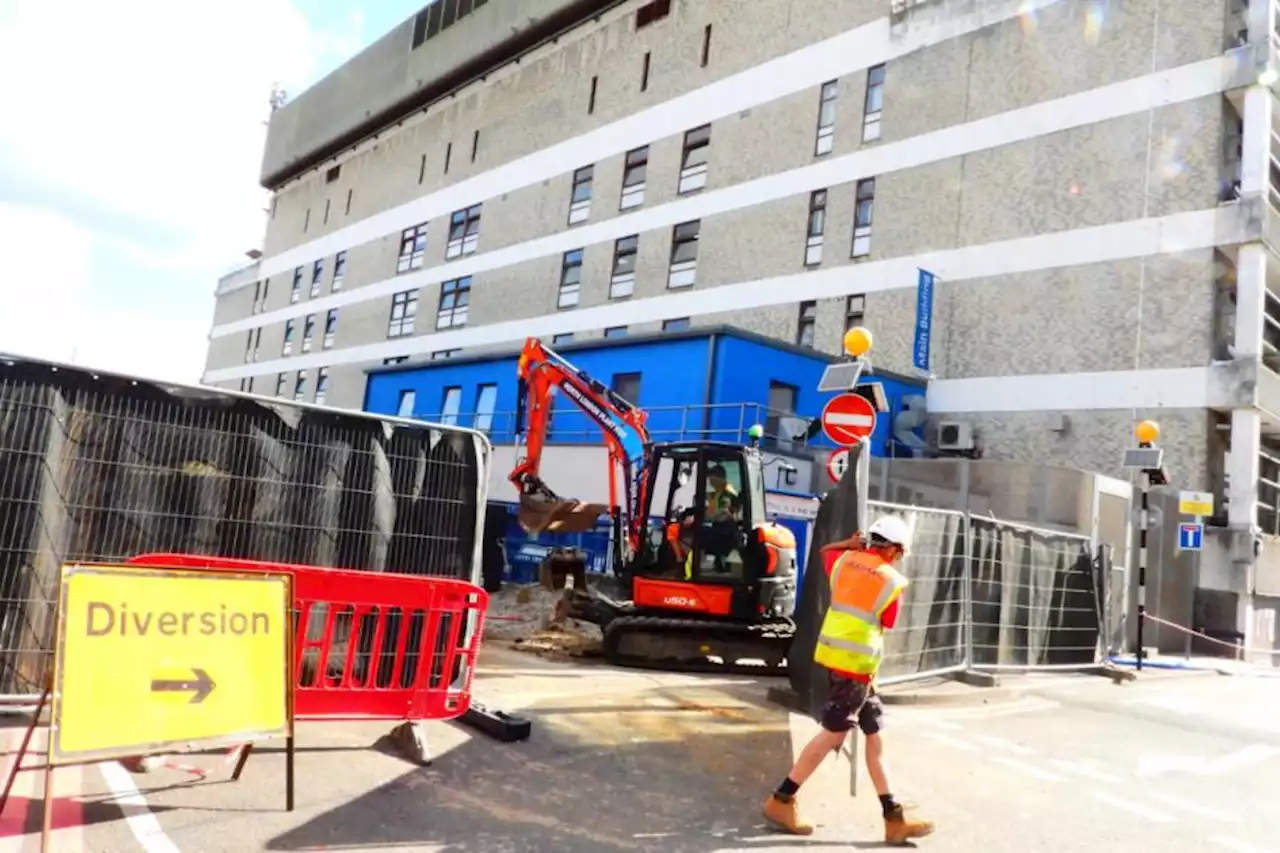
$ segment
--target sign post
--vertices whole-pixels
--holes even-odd
[[[290,576],[84,564],[62,566],[51,708],[48,775],[58,766],[186,750],[195,744],[246,743],[273,737],[287,737],[286,807],[293,808],[293,741],[291,585]],[[52,810],[46,803],[46,830]]]
[[[918,269],[916,315],[913,348],[913,368],[926,378],[931,375],[930,364],[934,292],[937,280],[934,274],[923,269]]]
[[[1151,525],[1149,498],[1149,491],[1154,480],[1162,484],[1167,480],[1162,470],[1163,452],[1154,445],[1160,434],[1158,423],[1146,419],[1135,426],[1135,434],[1139,447],[1125,452],[1124,467],[1138,470],[1140,497],[1138,559],[1138,589],[1135,669],[1140,672],[1143,668],[1146,579],[1148,530]]]

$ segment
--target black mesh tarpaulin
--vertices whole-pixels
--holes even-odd
[[[1097,659],[1100,603],[1088,538],[1074,534],[1031,528],[993,519],[975,518],[953,511],[867,502],[868,519],[860,518],[855,456],[838,486],[826,494],[818,513],[796,611],[797,630],[788,661],[790,683],[801,703],[816,713],[827,696],[827,673],[812,661],[818,633],[830,599],[830,589],[817,552],[825,544],[845,538],[884,512],[902,515],[913,530],[913,550],[900,568],[910,582],[895,629],[888,633],[880,679],[884,683],[975,666],[1092,665]],[[973,637],[973,660],[966,660],[968,638]],[[966,597],[971,597],[971,613],[966,611]]]
[[[78,561],[118,561],[146,552],[175,552],[475,580],[480,495],[487,473],[486,444],[474,433],[196,388],[166,385],[25,360],[0,358],[0,679],[0,691],[25,693],[39,688],[48,660],[60,564]]]
[[[1095,567],[1089,540],[1077,535],[1014,525],[989,519],[972,518],[973,662],[979,666],[1089,665],[1097,660],[1100,625],[1100,601],[1095,580]]]

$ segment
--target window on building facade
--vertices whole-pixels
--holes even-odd
[[[388,338],[407,336],[413,334],[418,303],[419,290],[413,290],[395,294],[392,301],[387,334]]]
[[[579,304],[582,266],[584,251],[579,249],[564,253],[562,260],[562,269],[557,299],[557,308],[573,308]]]
[[[310,352],[312,348],[315,331],[315,315],[307,315],[304,320],[303,335],[301,350],[304,353]]]
[[[833,141],[838,90],[838,81],[832,80],[822,85],[820,92],[820,100],[815,148],[815,156],[830,154],[833,146]]]
[[[639,206],[644,202],[647,177],[647,168],[649,152],[648,145],[627,152],[625,156],[624,171],[621,194],[620,209],[624,210]]]
[[[574,171],[568,218],[568,224],[576,224],[587,220],[590,215],[593,188],[594,166],[587,166]]]
[[[662,331],[675,331],[684,330],[690,328],[690,317],[684,317],[682,318],[674,318],[663,321]]]
[[[796,341],[797,345],[813,348],[815,341],[817,305],[816,301],[805,301],[800,303]]]
[[[816,266],[822,262],[826,212],[827,204],[827,190],[812,191],[810,199],[807,228],[805,255],[805,266]]]
[[[638,245],[638,235],[632,235],[615,241],[615,246],[610,285],[610,299],[618,299],[631,296],[634,291]]]
[[[406,354],[401,356],[396,356],[383,359],[382,364],[388,366],[402,364],[407,362],[409,358]]]
[[[712,34],[712,24],[707,24],[704,28],[703,37],[700,60],[700,66],[704,68],[708,66],[710,57]]]
[[[284,396],[287,385],[287,378],[285,373],[280,373],[277,377],[275,396],[280,397]]]
[[[294,387],[293,399],[300,402],[304,400],[306,395],[307,373],[305,369],[297,371]]]
[[[346,269],[347,255],[347,251],[340,251],[335,256],[333,279],[331,285],[331,291],[338,291],[342,289],[344,281]]]
[[[868,69],[867,86],[864,107],[863,141],[870,141],[879,140],[881,133],[881,119],[882,115],[886,66],[882,64]]]
[[[313,266],[309,296],[314,297],[318,296],[320,292],[323,279],[324,269],[324,265],[323,258],[314,262]]]
[[[553,346],[559,346],[565,344],[572,343],[574,339],[574,333],[561,333],[553,336]]]
[[[461,408],[461,386],[452,386],[444,389],[441,410],[440,423],[447,425],[456,425]]]
[[[681,194],[701,189],[706,185],[707,179],[709,150],[711,135],[711,125],[707,124],[689,131],[685,133],[682,154],[682,163],[677,192]]]
[[[651,67],[651,52],[646,52],[642,59],[642,65],[640,87],[641,92],[647,91],[650,77]]]
[[[317,371],[315,396],[314,401],[317,405],[322,405],[326,402],[329,377],[329,371],[327,367],[320,367]]]
[[[619,326],[617,327],[609,327],[604,330],[604,338],[611,339],[626,337],[628,333],[628,326]]]
[[[409,389],[400,391],[397,408],[397,416],[406,418],[412,417],[415,411],[416,403],[416,390]]]
[[[469,297],[471,285],[471,277],[464,277],[442,283],[436,325],[437,330],[465,326],[468,317]]]
[[[855,193],[855,216],[851,258],[867,257],[870,253],[871,237],[875,188],[875,178],[868,178],[857,182]]]
[[[671,0],[652,0],[639,8],[636,13],[636,30],[641,29],[667,17],[670,12]]]
[[[327,314],[325,323],[323,343],[323,348],[328,349],[333,346],[335,339],[338,320],[338,309],[330,309]]]
[[[300,300],[304,270],[305,269],[301,266],[295,268],[292,284],[290,300],[291,304],[296,303]]]
[[[447,360],[461,353],[463,351],[459,348],[454,348],[445,350],[433,351],[430,355],[430,360]]]
[[[679,224],[674,227],[668,279],[668,288],[672,289],[692,286],[695,282],[700,228],[700,220]]]
[[[497,402],[497,384],[483,384],[478,386],[475,410],[475,416],[473,424],[474,429],[487,433],[491,430]]]
[[[854,295],[848,295],[846,299],[845,318],[845,331],[863,325],[865,316],[865,295],[859,294]]]
[[[428,223],[422,223],[406,229],[402,233],[397,264],[397,273],[402,273],[423,267],[427,242]]]
[[[611,390],[632,404],[639,405],[640,399],[642,374],[638,372],[629,372],[627,373],[614,373],[611,382]]]
[[[266,303],[269,293],[269,288],[270,280],[267,278],[255,284],[255,293],[254,302],[251,313],[255,314],[260,313],[265,310]]]
[[[451,215],[449,236],[446,251],[446,259],[450,259],[475,252],[477,247],[482,205],[478,204],[455,212]]]
[[[282,348],[282,355],[286,356],[292,354],[293,342],[293,338],[295,331],[296,320],[291,320],[286,321],[284,332]]]

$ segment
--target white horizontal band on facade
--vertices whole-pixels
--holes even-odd
[[[989,377],[937,380],[930,383],[927,394],[927,408],[930,413],[941,414],[1058,411],[1074,411],[1228,408],[1239,404],[1237,390],[1227,387],[1221,373],[1210,367],[1181,368]]]
[[[341,251],[377,240],[417,224],[554,177],[724,117],[777,100],[829,81],[1052,5],[1061,0],[1008,0],[980,5],[976,11],[933,20],[914,21],[904,33],[892,35],[888,16],[768,61],[589,132],[512,161],[262,260],[261,276],[273,276]]]
[[[1222,56],[1139,77],[891,143],[887,143],[785,172],[749,181],[477,255],[215,326],[210,333],[211,339],[234,334],[447,281],[486,272],[694,220],[698,220],[810,192],[1007,145],[1222,92],[1234,63],[1230,57]]]
[[[664,295],[414,337],[404,338],[208,371],[205,382],[218,382],[318,367],[357,363],[374,363],[394,356],[426,354],[443,350],[514,343],[531,335],[540,337],[684,317],[694,318],[723,311],[726,305],[744,309],[915,287],[918,268],[927,268],[945,281],[953,282],[1176,253],[1242,242],[1255,237],[1258,226],[1243,205],[1235,205],[1047,234],[861,264],[831,268]]]

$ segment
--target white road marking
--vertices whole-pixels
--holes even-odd
[[[1231,819],[1225,812],[1198,802],[1162,792],[1150,791],[1145,791],[1144,795],[1151,798],[1184,811],[1191,812],[1222,821],[1227,821]]]
[[[962,751],[974,752],[978,751],[978,747],[964,740],[935,732],[921,732],[922,736]]]
[[[13,824],[16,834],[0,837],[0,853],[22,853],[28,839],[34,837],[22,834],[24,827],[18,819],[18,812],[24,800],[28,809],[38,808],[37,802],[42,795],[41,786],[43,782],[42,772],[24,768],[17,773],[5,813],[7,822]],[[15,727],[8,732],[8,740],[4,764],[4,772],[8,771],[17,754],[24,728]],[[22,766],[27,767],[42,762],[44,756],[28,754]],[[37,745],[36,740],[40,735],[38,730],[30,746],[33,751]]]
[[[979,734],[972,737],[979,742],[997,749],[1002,749],[1019,755],[1030,756],[1035,754],[1034,750],[1010,740],[1004,738],[988,735]]]
[[[1221,836],[1216,836],[1208,839],[1209,841],[1227,850],[1233,851],[1233,853],[1272,853],[1267,849],[1233,839]]]
[[[1280,748],[1264,744],[1253,744],[1235,752],[1212,761],[1204,769],[1203,773],[1216,775],[1233,770],[1268,759],[1280,754]]]
[[[163,832],[154,813],[150,811],[147,802],[132,780],[131,774],[116,762],[102,762],[98,766],[107,784],[113,792],[115,802],[125,807],[126,821],[136,840],[147,853],[180,853],[179,847]]]
[[[1123,784],[1127,781],[1120,776],[1100,770],[1082,762],[1060,759],[1053,759],[1049,762],[1058,769],[1097,781],[1109,784]]]
[[[1135,803],[1123,798],[1123,794],[1119,795],[1111,795],[1106,793],[1093,791],[1090,795],[1095,799],[1113,807],[1156,823],[1176,823],[1178,819],[1163,812]]]
[[[1062,776],[1032,764],[1003,756],[992,759],[997,763],[1016,770],[1026,775],[1046,781],[1054,781],[1063,782],[1067,780]]]

